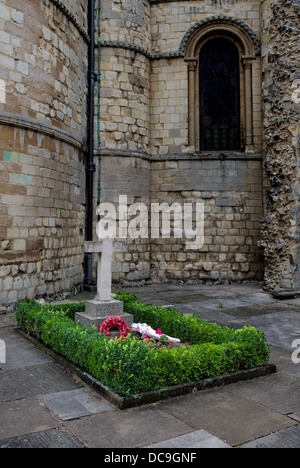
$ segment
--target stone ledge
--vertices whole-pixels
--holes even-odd
[[[4,113],[0,112],[0,124],[14,127],[26,130],[27,131],[34,131],[59,140],[66,143],[75,148],[83,152],[86,152],[86,147],[84,143],[71,135],[62,130],[57,129],[44,124],[38,123],[32,120],[30,120],[21,116]]]
[[[225,386],[242,381],[248,380],[273,374],[277,372],[277,368],[274,364],[270,364],[257,368],[235,372],[236,373],[205,379],[190,383],[181,384],[176,386],[140,394],[135,397],[126,399],[118,395],[93,377],[75,366],[63,357],[59,355],[51,349],[47,347],[32,336],[17,328],[16,331],[28,340],[38,348],[54,359],[69,372],[74,374],[87,384],[97,391],[110,402],[122,410],[157,402],[181,396],[195,393],[212,388]]]
[[[201,161],[214,160],[220,160],[225,161],[229,160],[256,161],[262,161],[262,153],[251,153],[240,151],[224,151],[208,152],[200,151],[186,152],[163,155],[153,155],[149,153],[118,149],[103,148],[102,153],[102,157],[106,157],[111,158],[111,157],[134,158],[143,159],[149,162],[179,161],[184,160],[197,160]],[[97,155],[95,151],[94,156]]]
[[[277,290],[273,291],[270,291],[270,293],[274,298],[283,299],[294,298],[298,296],[300,296],[300,291],[298,290]]]

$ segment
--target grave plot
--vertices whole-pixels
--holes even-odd
[[[141,332],[139,336],[134,336],[134,327],[122,335],[112,338],[106,335],[106,331],[95,327],[89,328],[74,320],[76,312],[85,312],[85,303],[78,303],[59,305],[41,305],[32,300],[19,303],[16,315],[18,326],[37,342],[65,360],[68,365],[115,404],[122,409],[208,388],[227,384],[276,372],[276,367],[268,363],[270,351],[264,333],[253,327],[247,325],[242,329],[233,329],[208,323],[195,316],[182,314],[173,309],[168,309],[139,302],[134,295],[123,293],[117,295],[115,299],[123,303],[125,312],[131,314],[136,324],[146,324],[156,332],[160,331],[168,340],[163,347],[154,346]]]

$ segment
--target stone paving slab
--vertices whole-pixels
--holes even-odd
[[[172,439],[154,444],[150,445],[145,448],[173,448],[177,449],[204,448],[232,448],[232,447],[216,437],[203,430],[200,430]]]
[[[238,309],[230,309],[232,310],[227,309],[226,312],[231,314],[236,317],[245,318],[251,318],[255,316],[260,316],[269,315],[277,313],[281,314],[281,313],[292,310],[296,314],[298,310],[298,319],[300,310],[298,307],[294,309],[290,309],[290,306],[279,302],[275,303],[260,305],[255,304],[244,306]]]
[[[30,399],[9,402],[5,403],[0,403],[0,418],[1,422],[0,427],[0,441],[28,434],[44,431],[58,427],[58,422],[41,403],[38,398],[28,398]]]
[[[166,298],[164,299],[167,300],[169,302],[173,304],[175,304],[188,303],[186,302],[192,303],[210,300],[209,296],[207,296],[200,294],[192,294],[188,295],[182,295],[174,296]]]
[[[287,300],[288,304],[293,305],[300,307],[300,298],[299,296],[296,298],[291,298]]]
[[[293,323],[297,322],[299,327],[300,321],[300,314],[292,310],[283,310],[281,311],[273,312],[262,315],[254,316],[250,317],[251,324],[258,327],[263,326],[268,326],[272,324],[276,324],[278,325],[283,322],[287,322],[291,321]]]
[[[22,448],[46,448],[50,449],[55,448],[82,448],[82,446],[73,439],[70,434],[61,430],[54,429],[46,431],[30,434],[0,442],[0,448],[4,449],[5,448],[17,449]]]
[[[214,435],[225,442],[233,446],[236,446],[258,438],[273,432],[279,431],[295,424],[295,422],[285,416],[262,405],[241,396],[222,389],[217,389],[204,392],[200,395],[195,394],[188,397],[179,397],[171,401],[159,403],[159,407],[198,430],[203,429]]]
[[[241,302],[239,304],[228,301],[226,305],[221,300],[211,301],[188,303],[175,304],[174,308],[179,311],[186,314],[189,313],[194,313],[202,318],[211,322],[211,317],[219,317],[219,321],[223,320],[227,321],[231,318],[236,320],[241,319],[247,320],[251,317],[261,316],[274,313],[273,307],[276,311],[276,304],[274,305],[267,304],[264,306],[253,304],[248,304],[246,305]]]
[[[124,287],[123,291],[136,293],[138,297],[143,295],[145,297],[153,295],[160,297],[160,295],[170,292],[174,295],[192,294],[191,295],[198,293],[206,295],[210,298],[219,297],[237,297],[254,295],[258,293],[262,293],[272,297],[272,296],[262,290],[263,284],[258,282],[246,283],[237,285],[235,284],[217,284],[219,285],[211,284],[199,284],[195,285],[181,284],[183,285],[175,284],[155,284],[132,288]]]
[[[255,294],[243,296],[244,295],[239,296],[239,295],[227,292],[226,294],[219,292],[219,294],[214,293],[216,297],[212,298],[212,294],[199,293],[197,294],[189,294],[169,296],[159,294],[154,297],[169,301],[170,303],[174,303],[175,305],[188,303],[192,305],[196,304],[201,307],[211,306],[216,307],[222,306],[222,308],[235,308],[248,306],[255,305],[260,305],[271,304],[277,301],[273,297],[266,293],[260,292],[256,292]]]
[[[300,363],[293,363],[291,357],[291,351],[276,347],[270,346],[271,350],[270,361],[276,363],[277,372],[284,373],[288,375],[296,377],[300,380]]]
[[[276,312],[265,315],[255,316],[249,318],[248,322],[252,325],[264,331],[269,344],[290,351],[290,357],[294,350],[293,345],[294,340],[300,339],[300,315],[298,312],[291,310],[285,310]]]
[[[122,411],[114,409],[90,415],[86,413],[71,420],[65,419],[67,412],[58,405],[55,412],[54,408],[63,395],[80,394],[85,387],[82,383],[76,382],[50,359],[13,331],[14,314],[0,316],[0,335],[5,332],[10,357],[6,368],[0,371],[0,447],[66,447],[71,446],[115,448],[146,447],[163,444],[177,448],[183,447],[190,448],[196,444],[208,447],[212,444],[222,444],[233,446],[241,444],[245,447],[300,447],[299,425],[300,417],[297,398],[299,392],[300,364],[293,364],[291,358],[291,348],[285,348],[294,336],[299,336],[295,331],[300,315],[298,299],[273,302],[258,284],[234,285],[153,285],[131,290],[148,302],[154,301],[158,304],[168,305],[168,297],[187,296],[187,303],[173,305],[177,309],[189,313],[195,312],[206,320],[225,325],[239,326],[256,321],[260,329],[272,332],[274,337],[270,362],[278,366],[278,374],[221,388],[177,398],[157,404]],[[197,295],[208,296],[208,300],[188,303],[188,295],[191,300],[197,299]],[[48,408],[42,400],[53,394],[52,407]],[[90,299],[92,293],[83,293],[82,297],[77,296],[75,300]],[[70,416],[75,398],[66,400],[71,406]],[[268,381],[276,376],[278,380]]]
[[[0,339],[5,341],[6,347],[6,363],[0,365],[2,370],[14,369],[19,368],[48,363],[53,361],[44,353],[39,350],[35,347],[31,345],[28,341],[23,339],[15,330],[11,329],[0,329]]]
[[[294,340],[300,340],[300,335],[298,334],[293,334],[293,335],[286,338],[284,338],[280,340],[270,340],[269,343],[270,346],[274,346],[285,350],[290,351],[290,357],[295,350],[293,347]],[[300,354],[298,350],[297,355],[298,359]],[[299,343],[296,348],[299,349]]]
[[[267,338],[270,342],[274,341],[278,341],[284,339],[298,335],[300,335],[300,320],[293,322],[286,321],[278,323],[272,323],[264,330]]]
[[[223,324],[228,326],[239,327],[243,326],[246,322],[244,320],[236,319],[233,316],[222,311],[222,309],[215,310],[213,307],[208,310],[201,309],[196,309],[188,305],[180,306],[175,309],[184,314],[189,314],[193,313],[202,319],[211,323],[219,324]]]
[[[8,327],[15,327],[16,325],[16,321],[15,314],[13,313],[8,313],[10,314],[6,314],[0,315],[0,330],[4,329]]]
[[[268,304],[277,301],[272,296],[262,290],[256,285],[239,285],[238,288],[234,285],[219,285],[215,287],[211,285],[183,285],[182,287],[166,285],[164,286],[153,285],[148,287],[134,288],[132,291],[125,288],[127,292],[131,292],[137,295],[139,300],[152,303],[153,301],[158,302],[160,301],[173,303],[177,309],[178,304],[190,303],[192,306],[196,303],[206,309],[216,308],[222,301],[223,307],[244,307],[248,304]]]
[[[276,302],[276,301],[277,300],[267,293],[263,292],[257,292],[255,293],[247,296],[243,296],[240,301],[246,305],[252,305],[250,304],[257,305],[261,305],[270,304]]]
[[[274,434],[269,435],[254,441],[248,443],[242,446],[242,448],[300,448],[300,425],[299,425],[283,430]]]
[[[41,395],[61,391],[79,388],[81,385],[78,384],[62,370],[60,366],[54,363],[39,365],[14,369],[5,371],[0,371],[0,402],[10,401],[23,399],[28,397]]]
[[[113,411],[115,407],[102,398],[99,398],[91,393],[91,391],[87,388],[80,388],[80,389],[55,393],[48,395],[41,396],[41,401],[62,420],[69,420],[104,412]]]
[[[65,422],[65,426],[88,448],[132,448],[145,446],[153,443],[170,439],[186,433],[190,433],[193,428],[181,420],[164,411],[160,410],[155,407],[145,407],[137,409],[123,411],[117,410],[108,414],[104,413],[86,417],[79,419]]]
[[[295,415],[295,419],[300,418],[300,379],[281,373],[277,373],[265,378],[259,378],[254,381],[242,382],[237,383],[230,387],[230,391],[245,398],[250,399],[273,410],[292,417]]]

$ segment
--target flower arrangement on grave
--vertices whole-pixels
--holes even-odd
[[[169,344],[170,347],[172,347],[177,344],[177,345],[181,343],[179,339],[171,337],[166,335],[159,329],[155,331],[152,327],[145,323],[134,323],[132,326],[132,330],[133,330],[141,334],[145,340],[149,343],[152,340],[156,340],[162,343]],[[188,343],[184,343],[184,345],[188,346]]]
[[[110,330],[114,328],[118,329],[122,338],[126,338],[127,336],[130,332],[130,330],[127,324],[124,320],[122,320],[120,316],[115,316],[117,317],[111,317],[105,320],[102,324],[100,328],[100,333],[106,333],[104,334],[108,337],[112,337],[110,335]]]

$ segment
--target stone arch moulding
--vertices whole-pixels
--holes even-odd
[[[194,24],[186,33],[181,41],[180,52],[188,64],[189,102],[189,146],[194,147],[196,151],[200,149],[200,129],[199,120],[200,116],[199,99],[199,57],[202,46],[210,39],[217,37],[223,37],[229,39],[235,43],[240,55],[240,62],[241,110],[241,132],[242,146],[247,153],[254,153],[253,122],[253,102],[252,98],[253,80],[253,63],[260,54],[260,44],[256,34],[252,31],[250,27],[240,20],[220,15],[222,16],[211,17]]]

